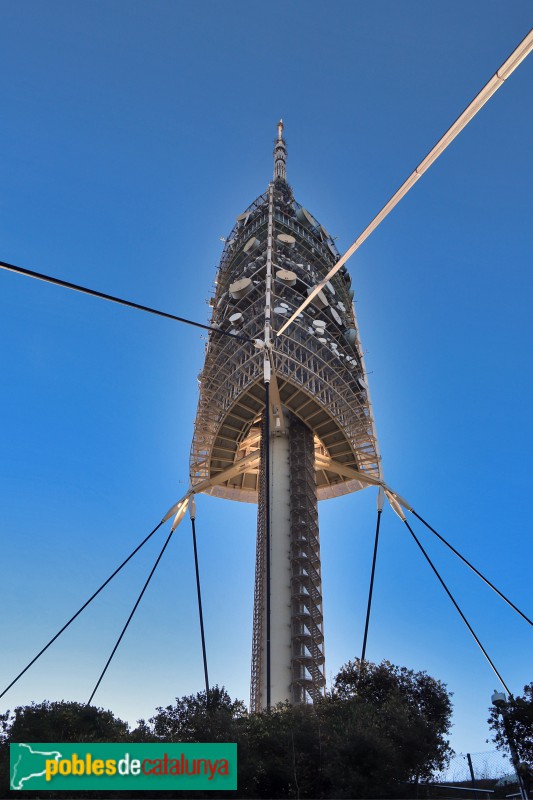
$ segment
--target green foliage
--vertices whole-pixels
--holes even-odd
[[[129,725],[117,718],[109,711],[75,702],[62,701],[54,702],[44,701],[38,704],[33,703],[29,706],[15,708],[14,715],[6,715],[6,720],[4,736],[8,736],[10,741],[67,742],[127,741],[129,733]]]
[[[374,711],[372,727],[391,743],[395,753],[403,759],[397,768],[404,774],[407,769],[411,778],[429,779],[434,772],[444,767],[452,752],[445,737],[450,730],[452,713],[451,696],[442,682],[431,677],[425,672],[415,672],[404,667],[398,667],[385,660],[379,666],[365,661],[362,669],[358,658],[342,667],[335,679],[333,697],[348,702],[355,702],[360,716],[363,712],[361,708],[366,707]]]
[[[344,666],[338,674],[332,694],[316,705],[300,706],[280,705],[268,712],[248,715],[241,701],[232,701],[224,689],[214,688],[207,710],[205,693],[177,699],[175,705],[160,709],[150,721],[153,733],[164,741],[234,741],[238,743],[239,763],[238,796],[247,798],[324,797],[347,798],[401,795],[406,783],[430,778],[434,772],[443,768],[452,752],[445,737],[450,728],[451,704],[445,685],[422,672],[416,672],[384,662],[379,665],[366,663],[361,676],[359,661]]]
[[[224,742],[235,741],[236,723],[247,716],[247,711],[242,701],[232,700],[225,689],[216,686],[209,691],[209,704],[206,703],[206,692],[201,692],[197,694],[178,698],[173,706],[159,707],[156,715],[149,720],[152,726],[152,731],[157,740],[172,742]]]
[[[508,728],[515,742],[519,760],[529,767],[529,771],[533,770],[533,682],[524,687],[524,695],[510,698],[505,707],[505,712],[508,722]],[[493,740],[498,749],[508,752],[507,734],[504,723],[504,718],[493,705],[490,710],[489,726],[494,732]]]
[[[160,708],[148,722],[140,720],[135,730],[130,733],[127,725],[109,712],[75,703],[44,703],[16,709],[14,715],[0,716],[0,733],[6,766],[7,741],[99,741],[238,742],[238,791],[232,796],[246,798],[366,798],[413,796],[408,782],[429,778],[435,770],[442,768],[451,751],[445,737],[450,725],[451,703],[444,685],[422,672],[418,673],[384,662],[378,666],[366,662],[361,675],[359,661],[344,665],[336,678],[333,692],[316,705],[293,706],[282,704],[260,714],[249,714],[241,701],[232,699],[224,688],[214,687],[210,692],[208,705],[205,692],[176,699],[175,704]],[[175,794],[166,792],[164,800],[169,800]],[[204,795],[214,800],[216,791]]]
[[[110,711],[76,702],[62,701],[44,701],[26,706],[17,707],[13,714],[9,711],[0,716],[0,796],[7,797],[9,789],[9,742],[115,742],[128,741],[130,736],[128,724],[117,718]],[[51,797],[60,796],[65,793],[49,792],[46,796]],[[31,797],[33,793],[19,792],[20,797]],[[81,792],[80,797],[89,795]]]

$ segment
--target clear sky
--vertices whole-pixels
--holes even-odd
[[[346,248],[531,28],[532,3],[519,0],[328,2],[164,1],[0,2],[2,73],[0,80],[0,259],[205,322],[216,265],[235,218],[266,187],[272,175],[272,142],[280,115],[286,123],[288,175],[296,196]],[[350,262],[386,479],[527,613],[533,612],[531,525],[531,366],[533,61],[530,56]],[[2,599],[0,676],[4,687],[187,489],[189,452],[204,345],[199,331],[1,271],[0,286],[2,456],[0,491]],[[385,511],[367,657],[422,669],[445,681],[454,695],[453,746],[459,751],[486,750],[488,704],[497,680],[398,519]],[[203,689],[190,527],[186,518],[169,548],[94,701],[133,722],[179,696]],[[200,497],[197,519],[210,678],[247,701],[249,689],[256,506]],[[163,530],[1,702],[3,709],[45,698],[86,701],[164,540]],[[329,681],[343,663],[360,653],[375,520],[374,490],[320,504],[327,671]],[[511,689],[517,694],[532,679],[532,629],[417,525],[419,533]]]

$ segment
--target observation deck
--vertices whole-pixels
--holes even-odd
[[[366,487],[366,483],[339,473],[339,469],[330,469],[331,462],[379,479],[379,459],[349,274],[343,267],[288,329],[286,334],[274,339],[274,363],[281,404],[313,431],[315,439],[317,499],[327,499]],[[207,488],[206,493],[238,501],[257,502],[259,463],[260,424],[264,408],[263,355],[252,343],[211,334],[207,343],[204,369],[200,375],[200,394],[190,460],[192,486],[216,476],[256,452],[258,460],[249,459],[249,465],[218,485]],[[267,189],[238,218],[225,244],[216,278],[210,324],[216,328],[245,335],[253,339],[264,339],[269,194]],[[274,334],[340,257],[333,239],[311,213],[294,200],[291,188],[283,178],[277,178],[273,184],[273,292],[272,325]]]

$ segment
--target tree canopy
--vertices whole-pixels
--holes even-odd
[[[12,715],[9,711],[2,717],[4,731],[2,735],[12,741],[71,742],[126,741],[129,734],[129,727],[127,723],[115,717],[111,711],[72,701],[44,701],[40,703],[33,703],[29,706],[17,707]]]
[[[158,708],[156,715],[150,719],[151,731],[156,739],[171,742],[224,742],[235,741],[239,721],[248,718],[245,704],[239,700],[232,700],[225,689],[217,686],[210,689],[208,707],[205,692],[176,699],[176,704]]]
[[[528,784],[532,785],[533,769],[533,682],[524,687],[524,696],[510,697],[505,706],[505,716],[507,720],[507,731],[505,725],[504,718],[501,713],[495,706],[491,707],[488,723],[494,734],[493,739],[498,749],[503,750],[509,753],[508,738],[508,732],[512,735],[516,745],[517,755],[522,767],[523,776]]]
[[[356,660],[345,665],[337,675],[332,692],[317,704],[294,706],[285,703],[258,714],[250,714],[241,701],[232,699],[223,687],[214,687],[207,698],[205,692],[176,699],[175,703],[159,708],[149,721],[140,720],[134,731],[110,712],[76,703],[46,702],[18,708],[0,718],[0,735],[3,764],[3,782],[7,785],[7,746],[9,741],[208,742],[238,742],[238,788],[233,796],[245,798],[340,798],[412,796],[412,782],[427,779],[444,766],[451,752],[446,737],[450,727],[451,703],[445,685],[422,672],[416,672],[384,662],[378,665],[365,662],[363,666]],[[168,799],[175,793],[165,792]],[[206,794],[213,800],[215,793]]]
[[[0,796],[7,797],[9,789],[9,742],[115,742],[128,741],[130,733],[128,724],[113,715],[111,711],[72,701],[45,701],[15,708],[14,712],[7,711],[0,716]],[[21,796],[32,796],[32,792],[20,792]],[[57,793],[49,793],[50,798]],[[58,796],[65,794],[59,791]],[[79,796],[87,796],[86,792]]]
[[[418,672],[383,661],[378,665],[368,662],[362,663],[357,659],[343,666],[334,681],[333,698],[348,702],[353,701],[360,715],[363,708],[374,710],[375,715],[374,726],[378,729],[387,728],[387,736],[397,753],[402,753],[406,769],[412,758],[412,776],[421,779],[428,779],[436,771],[442,768],[452,752],[445,736],[450,730],[452,712],[451,695],[442,682],[431,677],[424,671]]]

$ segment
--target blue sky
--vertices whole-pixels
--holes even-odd
[[[527,2],[296,2],[56,2],[2,2],[0,258],[203,322],[224,237],[240,212],[269,184],[276,122],[283,115],[289,152],[288,177],[298,198],[346,248],[531,28],[531,5]],[[386,479],[526,612],[532,611],[530,496],[531,317],[533,62],[530,56],[350,262]],[[6,685],[185,491],[203,345],[199,331],[3,272],[0,276],[2,458],[0,500],[3,600],[1,682]],[[487,750],[487,709],[497,681],[398,519],[385,511],[367,656],[425,670],[449,684],[455,709],[452,745],[459,751]],[[186,519],[172,543],[94,700],[132,722],[181,695],[203,689],[190,528]],[[210,678],[248,700],[256,507],[200,497],[197,519]],[[45,698],[86,700],[165,538],[162,531],[4,699],[3,709]],[[369,491],[320,504],[327,678],[360,652],[375,520],[375,492]],[[420,535],[513,692],[532,680],[533,635],[525,623],[417,525]]]

